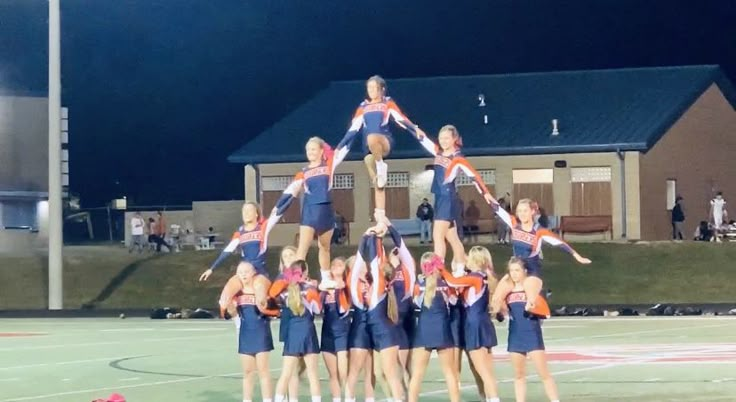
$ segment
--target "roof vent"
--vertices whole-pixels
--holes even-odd
[[[554,136],[558,136],[559,134],[558,123],[558,119],[554,119],[551,121],[552,125],[552,131],[551,135]]]

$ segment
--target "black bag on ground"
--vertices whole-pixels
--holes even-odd
[[[167,319],[170,313],[172,315],[180,312],[178,311],[180,310],[172,308],[168,307],[163,307],[165,308],[157,308],[152,310],[150,316],[151,319]]]
[[[216,317],[209,311],[204,309],[198,308],[195,311],[190,314],[189,313],[189,318],[194,319],[211,319]]]
[[[639,312],[638,311],[631,308],[623,308],[619,310],[619,315],[622,316],[639,316]]]
[[[651,307],[650,307],[646,314],[648,316],[661,316],[665,313],[664,312],[667,307],[666,305],[659,303],[655,305]]]

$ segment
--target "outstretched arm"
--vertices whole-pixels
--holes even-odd
[[[329,170],[329,189],[333,189],[332,188],[335,172],[337,167],[346,157],[349,152],[349,146],[347,147],[343,147],[333,151],[331,151],[332,155],[328,158],[327,163]]]
[[[341,141],[337,144],[336,152],[338,152],[344,148],[348,151],[352,144],[352,143],[357,135],[360,131],[364,123],[363,116],[363,110],[360,106],[356,111],[350,126],[348,130]]]
[[[468,275],[457,277],[454,276],[449,272],[445,269],[441,269],[441,274],[450,287],[456,288],[475,287],[476,291],[480,291],[483,285],[483,278],[473,275]]]
[[[455,156],[445,173],[445,178],[444,183],[449,183],[453,182],[461,171],[472,180],[475,187],[480,194],[484,196],[486,202],[490,204],[497,201],[490,193],[490,192],[483,181],[480,175],[470,163],[467,159],[461,156]]]
[[[579,263],[584,264],[589,264],[592,262],[590,259],[583,257],[576,251],[566,242],[558,236],[552,232],[547,229],[538,229],[537,234],[538,240],[535,246],[537,253],[541,248],[541,243],[544,242],[554,246],[558,246],[559,247],[573,256]]]
[[[426,138],[423,132],[420,133],[421,130],[418,130],[418,126],[409,120],[407,116],[402,112],[394,100],[389,100],[387,103],[388,112],[392,119],[401,127],[408,131],[416,137],[421,140],[420,136]]]
[[[303,187],[304,180],[304,176],[302,172],[298,172],[294,177],[292,181],[283,192],[271,212],[271,216],[275,215],[276,222],[278,222],[292,203],[299,195]]]
[[[504,208],[502,208],[498,202],[491,202],[491,206],[493,210],[496,214],[509,228],[513,228],[516,222],[516,218],[508,213]]]
[[[262,235],[260,247],[259,256],[263,254],[267,251],[268,245],[268,239],[270,232],[279,220],[281,217],[280,215],[272,214],[265,220],[261,221],[261,227]]]
[[[214,270],[220,264],[236,250],[239,244],[239,233],[235,232],[231,240],[210,267],[210,270]]]

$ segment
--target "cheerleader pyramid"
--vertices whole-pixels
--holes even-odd
[[[216,261],[199,278],[206,281],[221,262],[237,250],[242,256],[235,275],[229,278],[220,295],[221,315],[234,317],[239,336],[238,349],[243,370],[243,402],[252,402],[257,375],[262,402],[298,402],[300,373],[306,372],[312,402],[322,401],[318,370],[320,353],[329,374],[329,390],[333,402],[355,402],[359,379],[363,379],[363,401],[374,402],[376,383],[392,402],[420,401],[423,376],[434,350],[445,380],[449,401],[460,401],[460,379],[461,355],[466,354],[482,402],[498,402],[499,398],[492,351],[499,343],[491,317],[510,320],[507,347],[514,370],[515,401],[526,401],[526,358],[533,362],[550,402],[559,400],[556,385],[548,370],[541,324],[550,313],[542,291],[541,247],[544,242],[566,250],[581,264],[591,263],[556,235],[533,222],[536,205],[531,199],[519,200],[514,217],[500,207],[473,166],[462,154],[462,139],[457,128],[449,124],[440,129],[436,143],[402,113],[394,100],[386,96],[386,82],[377,75],[366,82],[367,97],[358,108],[347,133],[334,150],[320,137],[309,138],[305,147],[307,163],[296,175],[266,219],[255,202],[243,204],[242,223]],[[434,178],[432,184],[435,213],[433,229],[434,249],[416,260],[385,213],[386,161],[394,141],[387,126],[390,119],[409,132],[434,159]],[[334,217],[331,194],[334,172],[360,133],[366,155],[365,162],[375,187],[375,225],[365,230],[354,256],[332,257],[330,247]],[[459,199],[454,183],[460,172],[467,176],[495,213],[511,228],[514,257],[506,264],[506,274],[498,281],[489,249],[476,245],[466,253],[456,228],[454,212]],[[302,201],[298,246],[282,248],[278,277],[268,278],[265,259],[269,233],[300,194]],[[275,317],[280,317],[279,341],[283,343],[283,362],[280,376],[273,386],[268,357],[274,348],[270,322]],[[309,279],[306,258],[313,237],[318,239],[320,278]],[[452,251],[451,263],[446,265],[446,241]],[[323,323],[319,332],[314,321],[319,315]]]

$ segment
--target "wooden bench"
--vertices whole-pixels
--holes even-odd
[[[612,241],[613,237],[613,233],[612,216],[608,215],[603,215],[599,216],[562,216],[561,219],[559,228],[560,236],[564,238],[565,233],[583,234],[600,233],[604,233],[608,232]]]

